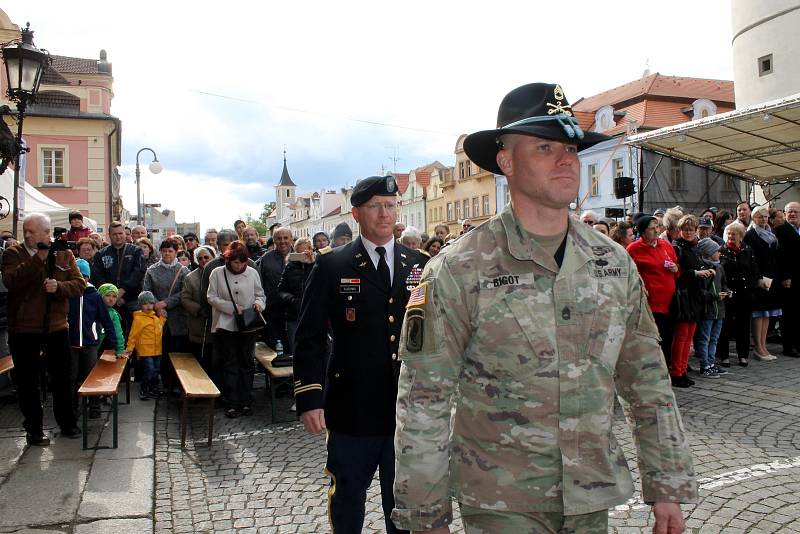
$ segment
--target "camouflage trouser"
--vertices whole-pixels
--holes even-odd
[[[581,515],[564,516],[560,513],[536,512],[501,512],[460,505],[461,514],[466,534],[604,534],[608,533],[608,514],[607,510]]]

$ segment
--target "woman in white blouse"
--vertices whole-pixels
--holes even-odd
[[[253,356],[257,331],[238,331],[236,314],[241,314],[249,307],[260,313],[264,310],[265,296],[258,272],[247,265],[249,256],[246,247],[239,241],[232,243],[223,255],[225,259],[225,265],[215,268],[210,275],[207,297],[212,309],[212,322],[211,331],[214,335],[214,344],[219,346],[223,357],[224,379],[222,391],[226,404],[226,416],[231,418],[252,414],[251,403],[251,393],[254,369]]]

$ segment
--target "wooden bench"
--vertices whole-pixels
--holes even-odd
[[[118,447],[118,392],[119,383],[128,362],[128,357],[117,358],[114,351],[108,350],[103,353],[78,390],[78,395],[82,400],[82,416],[83,450],[88,448],[87,424],[88,416],[88,405],[89,397],[112,396],[112,413],[113,449]]]
[[[220,396],[220,391],[205,372],[192,354],[184,353],[170,353],[170,359],[183,391],[180,426],[181,426],[181,448],[185,447],[187,429],[188,399],[193,398],[206,398],[210,399],[208,430],[208,446],[212,444],[215,399]]]
[[[284,385],[293,386],[292,380],[293,376],[293,366],[277,367],[272,367],[272,362],[277,356],[276,352],[263,342],[257,342],[255,348],[255,358],[264,369],[265,373],[266,387],[269,389],[271,398],[271,423],[275,422],[276,389]]]
[[[11,355],[0,358],[0,375],[10,372],[14,367],[12,356]]]

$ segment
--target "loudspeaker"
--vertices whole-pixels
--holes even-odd
[[[634,181],[632,177],[621,177],[614,178],[614,192],[615,198],[620,199],[626,198],[632,196],[634,193]]]

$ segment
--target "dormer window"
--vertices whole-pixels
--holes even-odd
[[[694,101],[692,105],[693,113],[693,119],[699,119],[704,118],[715,115],[717,112],[717,108],[715,104],[711,101],[707,99],[699,99]]]
[[[595,112],[595,132],[602,132],[612,128],[615,126],[614,115],[614,108],[611,106],[603,106]]]

